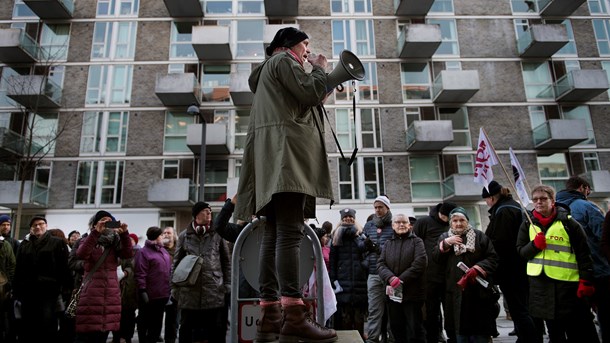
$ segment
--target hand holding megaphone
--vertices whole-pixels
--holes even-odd
[[[309,63],[310,63],[315,66],[318,66],[326,70],[328,63],[327,59],[324,55],[320,54],[316,54],[310,53],[312,54],[309,54],[307,59]]]

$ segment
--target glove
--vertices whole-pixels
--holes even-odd
[[[457,284],[463,291],[469,284],[473,284],[476,280],[476,278],[478,275],[476,268],[470,268],[462,277],[457,283]]]
[[[364,244],[367,251],[372,251],[374,248],[374,244],[371,239],[367,237],[364,241]]]
[[[544,233],[542,232],[538,232],[533,241],[536,248],[540,249],[538,250],[542,250],[546,249],[546,238]]]
[[[577,291],[577,296],[578,298],[589,297],[593,296],[595,289],[591,282],[587,281],[589,280],[580,279],[579,281],[579,285]]]
[[[401,284],[399,283],[401,283],[399,278],[395,276],[394,276],[390,278],[389,282],[391,287],[395,289],[396,288]]]
[[[146,290],[140,290],[139,293],[139,301],[141,305],[145,305],[149,303],[149,298],[147,293]]]
[[[391,296],[395,295],[394,294],[394,288],[392,286],[388,285],[386,287],[386,295]]]

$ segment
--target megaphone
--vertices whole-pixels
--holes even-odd
[[[348,50],[343,50],[340,54],[340,62],[334,70],[327,76],[327,91],[330,91],[345,81],[354,79],[360,81],[364,80],[365,74],[365,70],[362,63],[355,54]]]

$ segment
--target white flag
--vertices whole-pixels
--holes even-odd
[[[480,184],[488,190],[488,185],[493,179],[493,175],[492,166],[498,164],[498,160],[485,133],[481,126],[480,130],[475,163],[474,172],[474,182]]]
[[[511,147],[509,149],[511,163],[515,184],[517,194],[521,201],[524,207],[531,203],[525,184],[525,175]]]

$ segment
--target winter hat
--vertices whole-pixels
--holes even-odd
[[[499,183],[494,180],[492,180],[489,184],[487,188],[483,187],[482,192],[482,198],[487,198],[493,196],[501,192],[502,187]]]
[[[149,227],[146,233],[147,239],[152,241],[157,239],[163,232],[164,231],[160,228],[155,226]]]
[[[410,223],[411,224],[413,225],[418,220],[414,217],[408,217],[408,219]]]
[[[29,223],[29,226],[32,227],[32,225],[35,221],[39,220],[43,220],[45,223],[46,225],[47,221],[46,218],[42,215],[34,215],[31,219]]]
[[[202,210],[206,209],[206,208],[211,210],[211,206],[207,203],[203,202],[197,202],[192,208],[192,216],[193,218],[197,216]]]
[[[374,202],[380,202],[384,204],[389,210],[391,205],[390,201],[388,197],[384,195],[381,195],[377,197]]]
[[[271,56],[276,48],[281,47],[285,47],[289,48],[299,43],[304,40],[309,38],[307,34],[300,30],[293,27],[281,28],[283,29],[278,30],[269,46],[266,49],[266,54]]]
[[[101,210],[97,212],[94,217],[93,226],[95,226],[102,218],[109,217],[114,221],[115,221],[115,219],[109,212],[102,210]]]
[[[355,218],[356,211],[354,209],[346,208],[342,210],[340,210],[341,219],[342,219],[347,216],[352,216],[350,217]]]
[[[462,216],[466,218],[469,222],[469,218],[467,214],[465,209],[462,207],[456,207],[450,212],[449,216],[450,218],[456,215]]]
[[[442,215],[449,216],[452,210],[456,208],[457,206],[456,204],[449,202],[443,202],[441,206],[439,210],[439,211]]]
[[[11,222],[11,220],[10,216],[6,215],[1,215],[0,218],[0,225],[6,222]]]
[[[129,237],[133,239],[135,244],[137,245],[139,240],[138,236],[134,233],[130,233],[129,236]]]

